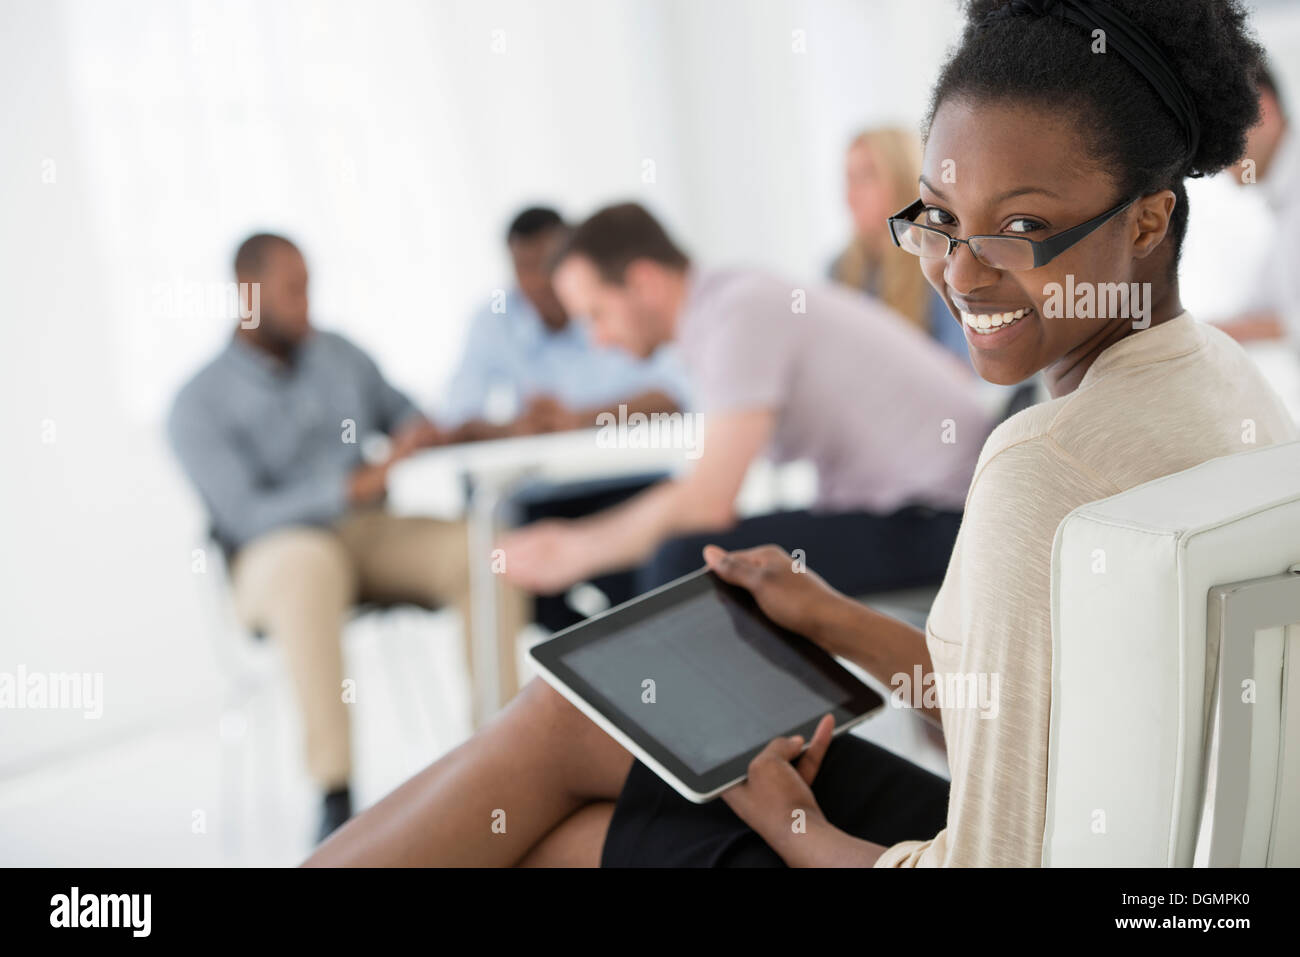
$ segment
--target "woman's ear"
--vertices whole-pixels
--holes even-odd
[[[1134,253],[1137,258],[1144,258],[1160,246],[1168,231],[1171,217],[1176,204],[1174,191],[1166,189],[1139,198],[1134,205],[1135,209],[1133,243]]]

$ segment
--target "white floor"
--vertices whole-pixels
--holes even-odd
[[[304,772],[298,742],[300,729],[283,666],[274,647],[250,644],[250,693],[241,707],[223,691],[223,682],[212,681],[211,692],[114,741],[33,762],[28,769],[0,781],[0,863],[10,865],[291,865],[300,862],[312,847],[318,798]],[[453,616],[394,611],[384,621],[363,620],[350,627],[346,644],[347,674],[356,680],[357,700],[353,713],[356,759],[355,796],[363,804],[369,804],[465,737],[469,730],[467,689],[458,620]]]

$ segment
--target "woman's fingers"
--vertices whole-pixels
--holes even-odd
[[[703,551],[704,562],[726,582],[744,587],[752,591],[760,585],[772,556],[785,554],[775,546],[763,546],[742,551],[729,552],[716,545],[706,545]]]
[[[769,760],[790,763],[798,756],[804,743],[803,737],[799,735],[774,738],[751,762],[751,773],[755,766]]]
[[[815,730],[809,746],[798,762],[797,769],[807,784],[811,786],[821,766],[825,754],[833,737],[834,725],[833,715],[827,714],[819,723]]]
[[[796,770],[807,785],[811,786],[821,766],[825,754],[833,737],[834,720],[832,715],[826,714],[815,729],[807,749],[800,755],[805,739],[800,735],[778,737],[772,740],[752,761],[750,767],[751,776],[767,761],[779,761],[787,764],[794,763]]]
[[[744,560],[739,553],[728,552],[716,545],[706,545],[703,551],[704,559],[709,568],[725,581],[752,590],[758,582],[758,570],[749,562]]]

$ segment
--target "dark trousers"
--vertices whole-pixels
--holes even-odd
[[[807,567],[824,578],[833,588],[854,597],[890,590],[937,584],[943,579],[961,520],[961,512],[940,511],[924,506],[909,506],[888,515],[859,512],[818,513],[804,510],[781,512],[744,519],[727,532],[686,535],[666,542],[641,571],[637,582],[640,593],[694,571],[703,565],[702,548],[713,543],[731,551],[775,543],[791,553],[801,549]]]
[[[785,861],[719,798],[701,805],[686,800],[639,761],[634,761],[616,803],[602,850],[602,867],[783,867]],[[858,838],[887,846],[906,840],[924,840],[934,837],[946,824],[949,782],[881,747],[848,733],[833,739],[811,788],[818,804],[832,825]]]

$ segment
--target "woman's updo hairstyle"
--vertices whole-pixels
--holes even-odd
[[[1177,202],[1169,224],[1175,263],[1187,227],[1188,204],[1183,179],[1216,173],[1243,157],[1247,132],[1259,118],[1255,77],[1264,55],[1247,24],[1247,15],[1238,0],[1078,0],[1064,4],[1055,0],[969,0],[965,4],[967,20],[961,41],[942,69],[929,109],[927,129],[941,103],[948,99],[1020,101],[1072,116],[1099,166],[1113,173],[1125,198],[1173,189]],[[1095,52],[1093,31],[1074,20],[1092,16],[1095,10],[1138,28],[1141,46],[1152,45],[1160,74],[1172,76],[1183,112],[1174,110],[1148,78],[1108,41],[1105,53]]]

